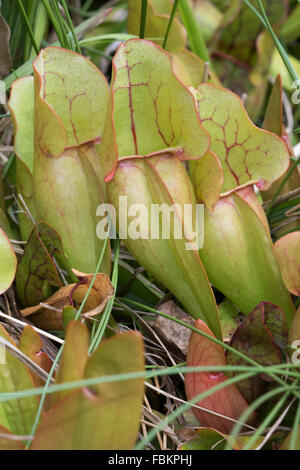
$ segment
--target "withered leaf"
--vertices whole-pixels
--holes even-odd
[[[44,302],[40,304],[22,310],[23,317],[30,316],[30,320],[38,327],[47,330],[60,330],[64,328],[63,323],[63,308],[72,304],[75,308],[80,306],[86,294],[94,275],[75,272],[77,276],[80,278],[77,283],[62,287]],[[102,312],[106,305],[108,300],[112,297],[114,290],[109,278],[105,273],[98,273],[89,296],[83,309],[83,314],[88,317],[96,315]]]

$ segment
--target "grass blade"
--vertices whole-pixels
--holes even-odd
[[[191,49],[194,53],[200,57],[204,62],[209,62],[210,60],[208,49],[207,49],[203,35],[198,24],[197,23],[194,15],[190,5],[187,0],[180,0],[179,4],[179,8],[184,25],[188,33]]]
[[[34,423],[31,432],[31,438],[34,437],[41,415],[44,403],[50,383],[56,367],[59,361],[62,354],[64,347],[64,343],[59,350],[50,370],[45,386],[42,393],[38,409]],[[98,262],[95,272],[89,287],[87,291],[83,301],[79,309],[76,314],[75,320],[79,319],[82,311],[90,293],[95,281],[97,275],[100,269],[104,256],[106,248],[108,237],[106,237],[103,246]],[[28,449],[32,441],[29,439],[26,445],[27,450]]]
[[[35,40],[33,31],[27,15],[23,5],[22,0],[16,0],[18,1],[18,5],[24,20],[27,28],[28,33],[30,37],[31,41],[36,53],[38,54],[39,53],[39,49],[37,45]]]
[[[140,32],[139,36],[142,40],[143,39],[145,38],[145,30],[146,24],[147,12],[148,0],[142,0],[141,13],[140,28]]]
[[[165,36],[164,41],[162,47],[164,49],[166,49],[166,47],[170,31],[172,26],[176,11],[178,6],[179,0],[175,0],[173,6],[169,20]]]

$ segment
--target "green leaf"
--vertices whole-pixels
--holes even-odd
[[[187,86],[191,86],[195,88],[203,81],[206,73],[205,64],[203,60],[195,54],[187,49],[183,49],[183,50],[175,53],[171,53],[173,61],[173,66],[174,72],[179,79]],[[212,72],[208,70],[208,76],[207,80],[213,83],[220,84],[217,78]]]
[[[219,160],[213,152],[209,150],[202,158],[190,162],[189,166],[191,178],[194,186],[196,195],[199,201],[204,203],[211,211],[219,199],[224,179],[222,168]]]
[[[65,344],[56,377],[56,384],[74,381],[83,379],[86,364],[88,359],[89,337],[88,329],[79,321],[71,321],[68,326],[65,340]],[[58,392],[51,397],[52,406],[73,391],[66,391]]]
[[[292,86],[294,81],[291,77],[289,72],[286,67],[282,59],[280,54],[276,48],[271,59],[270,70],[270,74],[275,77],[279,74],[281,75],[283,87],[288,91],[295,91],[295,88]],[[292,66],[295,72],[298,77],[300,76],[300,61],[296,58],[288,54],[288,59]]]
[[[17,156],[17,189],[19,194],[21,194],[33,218],[37,217],[33,196],[33,183],[32,178],[33,170],[34,148],[34,88],[33,77],[26,77],[15,81],[12,86],[10,98],[8,104],[11,114],[15,133],[14,142],[15,152]],[[24,209],[18,213],[21,235],[23,240],[27,240],[33,227],[32,221]]]
[[[198,0],[194,0],[191,5],[192,10],[195,16],[197,22],[199,26],[206,41],[210,40],[213,36],[213,35],[221,25],[223,19],[223,15],[218,8],[208,1]]]
[[[224,177],[224,183],[222,189],[223,195],[243,186],[255,183],[264,191],[287,170],[289,165],[289,151],[284,141],[274,134],[256,127],[250,120],[239,97],[230,91],[226,89],[209,84],[201,84],[195,94],[202,124],[211,136],[211,149],[221,161]]]
[[[249,436],[237,436],[234,438],[231,436],[220,432],[214,429],[210,428],[199,428],[190,433],[192,434],[191,439],[190,439],[179,447],[180,450],[224,450],[226,443],[227,443],[231,446],[233,450],[242,450],[247,443],[250,438]],[[265,437],[258,437],[254,444],[250,447],[254,451],[263,441]]]
[[[137,437],[144,391],[143,378],[118,382],[113,382],[72,392],[56,404],[44,417],[37,431],[33,444],[31,449],[74,450],[129,450],[133,448]],[[144,356],[141,335],[130,332],[115,336],[108,340],[103,341],[93,355],[89,358],[85,368],[84,378],[89,378],[144,370]]]
[[[171,291],[183,305],[188,313],[195,318],[202,318],[210,327],[217,337],[221,339],[221,331],[216,303],[197,249],[188,250],[186,244],[195,239],[195,235],[188,231],[195,228],[196,214],[196,200],[192,185],[187,173],[181,162],[169,154],[158,157],[149,157],[142,159],[129,159],[119,162],[115,176],[108,186],[109,199],[116,209],[119,234],[128,249],[145,269]],[[172,208],[173,204],[178,204],[173,216],[170,216],[170,232],[163,235],[163,228],[167,221],[164,215],[164,221],[158,220],[158,231],[155,237],[151,235],[151,224],[155,227],[155,215],[151,216],[152,204],[161,205]],[[120,208],[120,196],[127,196],[127,203],[128,227],[124,228],[122,221],[118,216]],[[190,230],[186,224],[186,233],[183,229],[184,204],[189,204],[192,208],[193,225]],[[137,212],[135,217],[130,210],[131,204],[141,204],[142,210]],[[140,225],[139,238],[131,235],[131,229],[135,224]],[[176,231],[183,234],[181,238],[175,237]]]
[[[34,148],[34,143],[33,139],[34,133],[34,82],[33,77],[24,77],[14,82],[12,86],[10,98],[8,103],[12,116],[14,126],[15,136],[14,141],[15,151],[18,157],[28,168],[32,175],[33,170]]]
[[[274,133],[279,136],[284,136],[283,115],[282,102],[282,90],[281,77],[282,76],[278,75],[273,86],[271,94],[269,100],[262,127],[267,130]]]
[[[231,346],[249,357],[264,366],[276,365],[282,363],[282,354],[283,350],[287,345],[287,340],[288,334],[284,315],[280,308],[270,303],[262,302],[251,313],[237,329],[231,341]],[[249,403],[253,402],[267,390],[267,383],[262,376],[257,375],[238,383],[238,388]],[[234,365],[244,365],[245,363],[240,357],[228,350],[227,357],[227,363]]]
[[[290,292],[297,296],[300,296],[300,232],[292,232],[279,239],[275,244],[273,249],[274,253],[279,265],[283,281],[284,281],[285,285]]]
[[[0,405],[0,425],[5,427],[15,434],[27,435],[30,433],[34,420],[38,405],[38,399],[34,396],[15,400],[2,402]],[[6,349],[5,359],[5,363],[0,365],[0,385],[1,393],[6,393],[15,392],[28,389],[32,389],[34,385],[32,377],[28,369],[20,360],[16,358]],[[10,337],[4,328],[0,324],[0,336],[9,342],[16,346],[14,342]]]
[[[34,63],[35,97],[35,148],[33,178],[35,204],[40,218],[53,226],[61,236],[64,249],[70,266],[84,272],[91,273],[95,270],[103,242],[97,238],[95,228],[97,222],[96,215],[97,207],[103,202],[102,189],[103,183],[95,148],[96,143],[101,139],[105,120],[108,100],[108,88],[105,78],[95,66],[85,58],[73,52],[53,47],[43,49]],[[110,249],[108,244],[101,270],[110,273]]]
[[[48,373],[49,373],[52,365],[52,362],[48,355],[42,350],[43,346],[43,342],[41,337],[33,327],[28,325],[24,327],[21,335],[18,347],[25,355]],[[45,381],[38,375],[31,372],[36,387],[40,387],[44,385]],[[49,396],[45,399],[49,402]]]
[[[117,161],[123,159],[134,156],[146,156],[170,152],[182,160],[198,159],[209,149],[209,137],[200,124],[198,114],[192,94],[177,78],[173,71],[170,56],[153,43],[143,40],[133,39],[120,46],[113,60],[112,99],[113,99],[112,122],[109,122],[106,131],[110,138],[104,138],[104,143],[100,147],[100,158],[104,167],[105,177],[112,177]],[[116,149],[108,149],[107,145],[111,144],[111,133],[115,131]]]
[[[15,255],[14,250],[11,244],[4,231],[0,227],[0,289],[0,295],[6,291],[11,285],[14,280],[17,267],[17,259]]]
[[[233,420],[237,420],[243,412],[247,409],[248,405],[236,386],[232,384],[216,392],[197,403],[198,406],[224,416],[224,417],[208,412],[198,408],[192,408],[195,415],[202,425],[214,428],[219,431],[226,433],[230,432],[234,424]],[[211,341],[207,338],[193,331],[191,337],[187,357],[187,367],[200,366],[221,366],[226,365],[225,355],[221,346]],[[194,372],[192,373],[187,373],[185,379],[185,387],[187,398],[189,400],[220,383],[225,382],[227,378],[224,373]],[[197,320],[195,324],[196,328],[213,337],[213,334],[203,321]],[[227,420],[225,417],[232,418]]]
[[[235,306],[227,299],[226,299],[218,305],[220,315],[220,319],[224,341],[230,341],[230,340],[239,324],[240,318],[239,312]]]
[[[31,306],[37,304],[49,296],[49,285],[58,287],[63,285],[59,277],[54,259],[58,256],[63,257],[63,250],[60,238],[55,230],[44,222],[40,222],[39,224],[35,225],[28,241],[24,249],[24,252],[18,266],[16,277],[16,284],[18,296],[24,306]]]
[[[185,442],[179,446],[179,450],[185,450],[190,451],[195,450],[223,450],[225,446],[226,441],[225,440],[225,435],[214,429],[210,428],[198,428],[191,432],[190,438]]]
[[[286,42],[284,43],[289,43],[294,41],[299,38],[300,31],[299,30],[300,9],[300,5],[299,4],[292,9],[289,16],[280,29],[280,37]]]
[[[53,47],[48,47],[42,51],[34,62],[34,67],[36,86],[36,91],[39,96],[36,112],[42,111],[47,106],[50,110],[53,117],[53,124],[56,128],[63,126],[63,140],[60,144],[62,148],[61,153],[65,147],[81,145],[86,142],[100,138],[104,124],[108,95],[108,86],[105,79],[96,66],[82,56],[73,52]],[[50,123],[43,130],[43,113],[40,120],[37,124],[38,139],[46,137],[50,132]],[[57,140],[51,144],[58,147]],[[44,154],[47,148],[42,148]]]
[[[216,205],[212,212],[205,210],[204,234],[204,248],[199,252],[209,278],[213,285],[226,295],[246,316],[262,301],[267,301],[279,306],[284,312],[289,326],[296,310],[282,281],[280,271],[272,250],[272,243],[264,222],[261,218],[256,205],[253,207],[252,203],[244,197],[243,190],[221,199]]]

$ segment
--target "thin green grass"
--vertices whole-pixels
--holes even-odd
[[[147,14],[148,0],[142,0],[141,11],[140,28],[139,37],[142,39],[146,38],[145,37],[145,33]]]
[[[174,19],[178,6],[179,0],[175,0],[173,5],[169,20],[165,36],[164,41],[162,46],[164,50],[165,49],[166,49],[168,39],[169,35]]]
[[[64,343],[60,348],[50,370],[49,374],[42,393],[34,423],[31,432],[30,436],[34,437],[41,415],[48,389],[55,370],[58,363],[60,359],[64,349]],[[75,316],[75,320],[78,320],[80,317],[85,304],[89,296],[96,279],[96,277],[100,270],[104,256],[107,245],[108,236],[107,238],[106,236],[103,246],[97,265],[96,269],[89,287],[86,293],[82,303],[80,307]],[[31,441],[30,438],[26,445],[27,450],[30,447]]]
[[[69,11],[65,0],[60,0],[62,4],[66,17],[68,26],[71,33],[74,45],[73,48],[77,53],[81,54],[81,49],[78,41],[77,38],[75,30]]]
[[[274,413],[274,408],[265,419],[263,423],[259,427],[256,431],[251,438],[251,446],[261,435],[261,430],[265,429],[265,423],[269,423],[268,417],[272,416],[272,420],[281,407],[286,398],[289,396],[290,392],[293,392],[297,387],[297,385],[293,385],[288,387],[289,388],[287,391],[287,387],[281,387],[270,391],[261,396],[254,401],[242,414],[239,419],[240,422],[245,423],[255,411],[267,401],[277,396],[277,395],[284,394],[284,401],[282,397],[278,403],[280,403],[280,407],[276,407],[276,413]],[[231,431],[230,435],[234,440],[238,435],[243,427],[240,423],[236,423]],[[226,446],[228,451],[229,446]]]
[[[269,216],[271,210],[277,198],[281,192],[287,182],[300,163],[300,156],[290,167],[279,186],[275,192],[266,211],[266,215]]]
[[[205,62],[210,62],[210,58],[208,50],[205,42],[204,37],[196,20],[188,0],[180,0],[179,4],[179,8],[182,20],[185,27],[187,31],[190,44],[191,50],[197,55]]]
[[[36,43],[33,31],[28,17],[23,5],[22,0],[16,0],[18,1],[18,5],[21,13],[26,25],[28,33],[30,37],[31,41],[36,53],[38,54],[39,52],[39,48],[37,44]]]
[[[279,53],[290,76],[295,84],[297,88],[300,88],[300,83],[299,78],[293,66],[285,49],[278,38],[274,31],[264,8],[261,0],[257,0],[258,5],[260,10],[260,13],[248,0],[244,0],[244,2],[254,13],[260,20],[271,36],[274,43]],[[289,169],[280,185],[276,191],[266,211],[266,215],[269,215],[274,203],[285,185],[290,177],[296,169],[300,161],[299,157],[291,166]]]
[[[299,78],[284,48],[276,35],[274,31],[267,15],[264,8],[261,0],[257,0],[259,7],[261,11],[261,15],[263,18],[265,27],[269,32],[278,51],[286,67],[286,68],[294,82],[296,82],[297,88],[300,88],[299,79]]]
[[[261,373],[265,373],[265,366],[261,365],[254,360],[232,347],[216,338],[209,335],[189,324],[183,321],[178,319],[158,310],[152,308],[148,306],[132,300],[125,298],[121,298],[122,302],[126,304],[126,302],[134,306],[141,308],[146,311],[150,312],[163,317],[189,329],[194,332],[208,339],[234,354],[250,365],[261,368]],[[269,369],[270,377],[276,381],[281,385],[285,384],[284,380],[277,378]],[[299,379],[299,374],[295,376]],[[299,397],[300,399],[300,392]]]
[[[110,34],[97,35],[97,36],[85,38],[79,41],[79,45],[83,47],[90,44],[97,45],[95,44],[109,43],[113,41],[125,41],[133,38],[137,38],[137,36],[124,33],[108,33]],[[32,63],[35,58],[31,58],[24,64],[8,76],[3,80],[5,84],[6,90],[9,90],[13,82],[17,79],[26,76],[31,75],[33,71],[32,67]],[[90,22],[90,18],[76,28],[75,29],[76,34],[80,33],[84,28],[83,24],[88,25]],[[59,42],[57,41],[50,45],[53,46],[59,46]]]
[[[48,0],[42,0],[43,5],[47,13],[58,38],[58,45],[60,44],[62,47],[66,47],[66,36],[65,38],[64,30],[62,29],[60,20],[58,20]]]
[[[191,406],[208,397],[214,393],[221,390],[226,387],[238,383],[239,381],[249,379],[254,375],[250,372],[245,372],[247,373],[241,374],[237,377],[234,377],[203,392],[195,397],[187,403],[177,408],[177,409],[164,419],[148,433],[146,437],[138,442],[134,450],[142,450],[146,448],[147,444],[153,440],[156,436],[156,433],[163,430],[167,426],[171,424],[183,413],[191,408]],[[273,393],[268,395],[266,394],[260,397],[261,405],[270,398],[281,392],[275,391],[278,393]],[[246,419],[242,416],[240,420],[243,424],[249,418],[252,413],[252,410],[249,415]],[[236,426],[242,427],[241,423],[237,423]]]
[[[300,419],[300,401],[299,401],[293,425],[293,429],[292,429],[290,442],[289,446],[289,450],[296,450],[296,443],[299,431]]]
[[[111,313],[113,306],[117,288],[118,278],[118,264],[120,249],[120,243],[119,239],[116,239],[115,248],[115,257],[113,270],[112,277],[112,284],[114,289],[114,293],[112,297],[108,302],[102,315],[101,320],[97,328],[92,332],[92,336],[90,344],[89,353],[92,353],[99,345],[103,337],[110,318]],[[96,325],[96,323],[93,324]]]
[[[47,387],[46,394],[47,395],[61,391],[73,390],[78,388],[91,387],[95,385],[123,381],[140,378],[145,378],[146,381],[156,377],[169,376],[197,372],[213,372],[218,373],[241,372],[240,375],[235,376],[230,379],[234,379],[234,382],[245,380],[241,374],[249,373],[253,376],[261,374],[261,368],[253,366],[213,366],[176,366],[157,368],[148,372],[147,370],[128,373],[110,375],[85,379],[58,384],[54,384]],[[0,393],[0,403],[12,400],[19,400],[19,399],[42,395],[45,393],[45,387],[37,387],[16,392]],[[286,369],[280,365],[275,366],[268,366],[264,368],[264,373],[268,374],[272,373],[276,373],[283,376],[286,374]],[[275,390],[279,390],[287,391],[288,389],[292,390],[293,394],[297,394],[298,385],[290,384],[285,385]],[[299,373],[297,378],[300,380]]]

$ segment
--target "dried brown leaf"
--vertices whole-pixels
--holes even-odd
[[[94,274],[86,274],[76,271],[75,273],[79,278],[78,283],[62,287],[43,303],[35,306],[24,309],[20,312],[25,316],[30,316],[31,321],[40,328],[48,330],[58,330],[63,329],[62,312],[64,307],[73,304],[75,308],[82,303],[92,280]],[[106,305],[108,300],[112,297],[114,290],[109,278],[105,273],[98,273],[89,296],[83,309],[84,315],[90,317],[96,315],[102,312]]]

